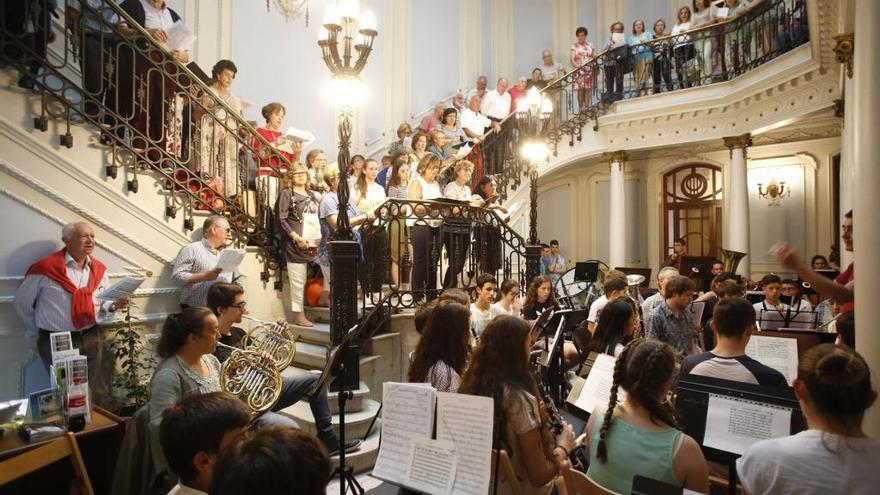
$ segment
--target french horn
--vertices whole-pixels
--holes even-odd
[[[289,366],[293,360],[296,352],[295,337],[286,325],[264,321],[244,315],[243,317],[258,324],[247,333],[242,342],[245,349],[266,353],[272,356],[274,364],[278,369],[282,370]]]
[[[226,345],[218,342],[218,346],[227,348],[233,351],[221,367],[220,380],[220,386],[222,390],[235,396],[243,402],[249,409],[253,418],[271,409],[280,397],[282,389],[282,379],[279,369],[260,352]]]

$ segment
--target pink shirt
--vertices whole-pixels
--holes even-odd
[[[441,124],[440,118],[433,112],[423,118],[420,123],[418,127],[421,130],[426,133]]]

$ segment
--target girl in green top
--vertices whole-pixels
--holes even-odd
[[[627,345],[617,358],[608,407],[597,407],[586,426],[589,433],[585,441],[592,461],[586,474],[596,483],[607,489],[620,493],[631,493],[633,476],[639,475],[703,493],[708,493],[708,466],[698,444],[692,438],[676,429],[675,411],[669,400],[675,366],[674,350],[667,344],[654,340],[636,340]],[[618,404],[618,392],[621,387],[627,392],[622,403]]]

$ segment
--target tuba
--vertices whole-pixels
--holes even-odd
[[[748,254],[721,248],[723,271],[728,273],[735,274],[739,263]]]
[[[627,292],[630,298],[638,302],[640,294],[639,291],[639,286],[646,280],[645,276],[638,274],[626,274],[627,288]]]

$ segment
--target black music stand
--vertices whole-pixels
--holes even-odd
[[[544,337],[552,336],[552,340],[547,346],[547,356],[542,358],[540,364],[547,368],[547,378],[546,382],[549,393],[558,407],[561,407],[567,394],[566,387],[564,359],[564,349],[565,335],[570,333],[587,318],[588,310],[581,310],[564,309],[555,311],[545,327]]]
[[[676,408],[681,420],[682,430],[697,441],[707,460],[727,464],[729,469],[728,493],[736,494],[737,476],[735,462],[741,455],[703,446],[707,420],[709,394],[718,395],[731,398],[743,399],[766,404],[792,408],[790,434],[798,433],[807,427],[798,401],[790,387],[775,388],[691,374],[680,376],[677,387]]]

